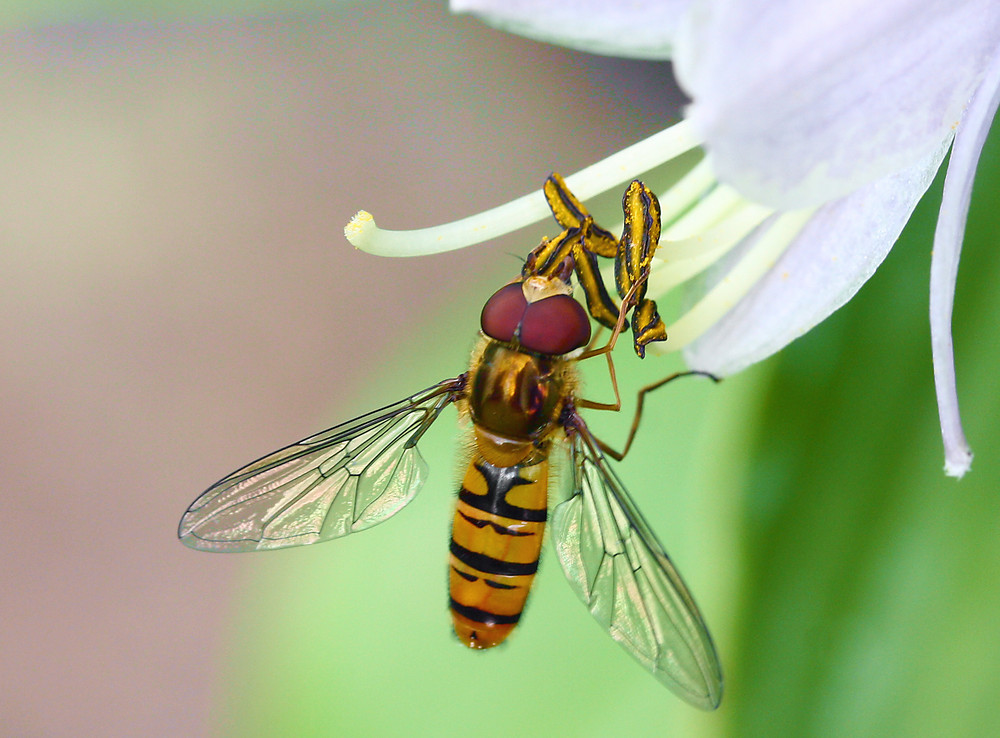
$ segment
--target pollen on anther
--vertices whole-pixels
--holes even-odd
[[[359,244],[363,239],[366,232],[376,227],[373,216],[368,212],[364,210],[359,210],[344,228],[344,234],[347,239],[355,248],[359,248]]]

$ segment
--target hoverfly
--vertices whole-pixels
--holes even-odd
[[[659,203],[650,189],[635,180],[624,195],[625,228],[621,240],[599,227],[558,175],[551,175],[543,189],[562,233],[531,251],[519,277],[490,296],[481,314],[481,335],[467,371],[399,401],[312,436],[262,458],[218,481],[194,501],[180,521],[179,538],[189,547],[209,551],[249,551],[311,544],[347,535],[385,521],[411,501],[427,477],[427,467],[416,444],[446,406],[454,404],[471,422],[476,447],[459,490],[450,546],[450,606],[456,636],[469,648],[489,648],[502,642],[518,624],[537,569],[544,528],[548,522],[558,558],[572,587],[604,629],[662,682],[700,709],[714,709],[721,699],[722,675],[715,648],[694,600],[651,529],[608,462],[607,455],[620,460],[630,445],[639,421],[638,412],[621,455],[594,437],[579,412],[581,408],[619,410],[621,405],[610,352],[629,315],[635,350],[642,357],[646,344],[666,337],[655,303],[645,298],[645,284],[660,231]],[[616,403],[597,403],[577,397],[577,361],[601,355],[607,357]],[[568,497],[547,514],[549,458],[555,447],[568,449],[568,466],[561,476],[570,487]],[[616,258],[615,281],[622,303],[616,307],[602,282],[597,257]],[[604,348],[592,349],[589,315],[612,331]],[[575,273],[585,294],[588,310],[572,297],[571,277]],[[665,384],[672,376],[642,391]]]

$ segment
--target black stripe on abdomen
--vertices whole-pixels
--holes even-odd
[[[514,506],[506,502],[505,496],[507,490],[498,490],[491,487],[490,494],[482,495],[473,493],[463,486],[459,493],[459,498],[471,507],[480,511],[514,520],[528,522],[547,522],[547,509],[533,509]]]
[[[482,553],[471,551],[456,543],[453,537],[450,546],[450,551],[458,560],[470,567],[485,574],[500,576],[519,576],[532,575],[536,573],[538,565],[538,560],[528,563],[507,562],[497,559]]]
[[[496,534],[517,537],[533,536],[536,533],[528,531],[522,531],[512,528],[500,525],[492,521],[476,518],[466,514],[460,510],[456,512],[465,520],[477,528],[482,529],[489,525]]]
[[[521,614],[511,615],[500,615],[465,605],[451,598],[450,603],[451,609],[458,614],[463,616],[469,620],[487,625],[514,624],[519,621]]]

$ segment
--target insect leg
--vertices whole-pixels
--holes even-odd
[[[638,391],[636,409],[630,430],[624,446],[620,453],[599,439],[595,438],[602,451],[618,461],[622,460],[628,452],[633,442],[641,419],[646,393],[651,392],[678,378],[690,376],[702,376],[710,379],[717,383],[722,379],[708,372],[696,370],[675,373],[642,388]]]
[[[590,340],[587,345],[584,349],[584,353],[591,351],[597,343],[604,330],[604,325],[599,324],[593,334]]]
[[[617,411],[621,410],[621,400],[618,388],[615,369],[611,353],[625,324],[627,314],[639,285],[644,284],[649,275],[647,269],[631,287],[626,294],[619,309],[618,318],[607,343],[604,347],[597,349],[588,349],[579,356],[577,360],[583,360],[603,354],[606,358],[611,382],[615,397],[615,403],[601,403],[580,398],[576,402],[577,406],[584,408]]]

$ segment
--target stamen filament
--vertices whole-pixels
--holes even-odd
[[[653,262],[648,295],[655,299],[705,269],[724,255],[770,215],[773,210],[746,200],[730,186],[716,184],[710,169],[706,166],[701,172],[696,172],[705,163],[704,159],[668,191],[664,199],[673,198],[673,205],[681,199],[673,196],[679,191],[704,193],[708,186],[716,185],[692,206],[690,202],[683,206],[686,210],[662,236]],[[602,276],[608,284],[614,281],[613,265],[602,268]],[[611,232],[620,232],[623,226],[619,222]],[[694,234],[682,238],[679,234]]]
[[[815,209],[803,209],[778,216],[736,266],[697,303],[667,329],[668,338],[666,342],[650,344],[648,348],[662,354],[682,348],[703,333],[739,301],[777,260],[799,233],[813,213]]]
[[[719,184],[715,187],[672,225],[665,229],[660,240],[660,247],[657,251],[657,257],[666,258],[662,250],[667,242],[678,242],[708,231],[730,216],[731,212],[747,201],[731,187]]]
[[[703,234],[667,243],[661,242],[653,261],[652,271],[649,280],[649,296],[656,298],[701,272],[717,261],[765,220],[774,211],[745,201],[733,209],[723,221]]]
[[[707,158],[704,157],[665,192],[659,198],[661,210],[661,219],[664,230],[668,230],[712,189],[718,184]],[[612,233],[621,233],[619,228]]]
[[[724,218],[728,212],[740,201],[739,195],[729,188],[717,184],[709,192],[682,216],[671,225],[665,228],[660,240],[661,246],[666,242],[680,240],[704,231]]]
[[[369,212],[359,211],[344,229],[345,236],[355,247],[376,255],[387,256],[413,256],[449,251],[483,242],[551,217],[545,199],[540,190],[490,210],[440,226],[404,231],[380,230]],[[566,178],[567,184],[581,200],[586,200],[637,177],[657,165],[673,159],[701,144],[687,121],[681,121]]]
[[[734,238],[738,240],[748,233],[773,213],[772,209],[743,200],[732,207],[725,217],[712,226],[706,226],[702,231],[695,231],[695,235],[674,240],[661,241],[656,253],[655,259],[667,263],[701,257],[709,249],[716,249],[725,244],[731,244]]]

